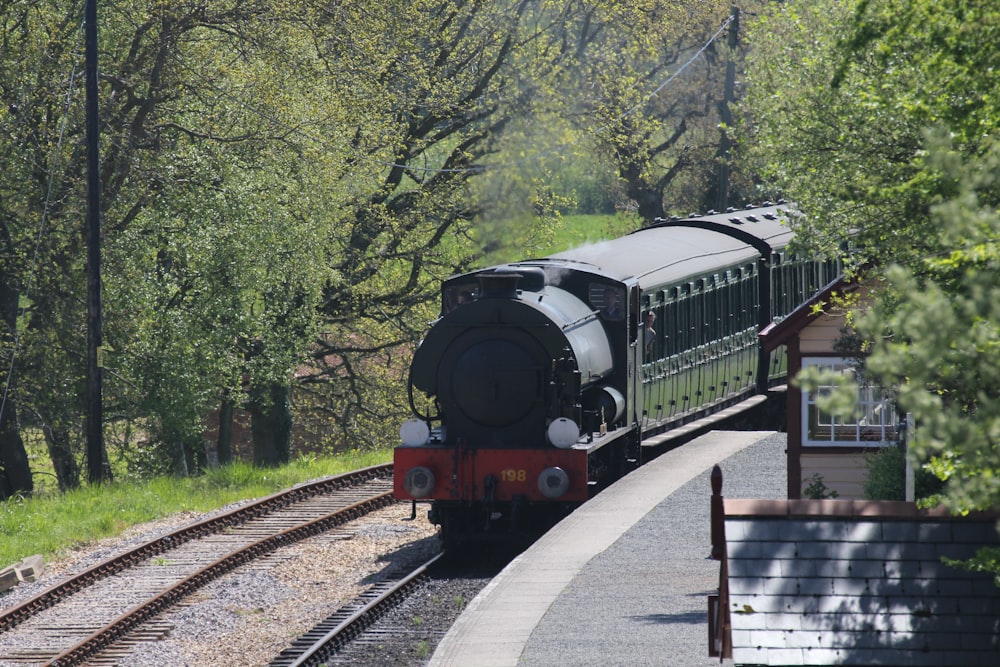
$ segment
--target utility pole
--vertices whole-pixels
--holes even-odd
[[[87,149],[88,192],[87,199],[87,291],[88,331],[86,413],[86,433],[89,482],[97,485],[110,478],[110,471],[105,469],[105,450],[103,434],[102,363],[101,248],[99,148],[98,84],[97,0],[86,0],[84,9],[85,37],[86,102],[85,117]]]
[[[723,101],[720,105],[720,120],[722,127],[722,134],[719,153],[720,159],[718,190],[716,210],[721,212],[728,209],[730,165],[732,142],[730,138],[733,122],[731,106],[735,101],[735,51],[738,44],[739,18],[740,10],[735,5],[732,9],[732,17],[728,33],[727,44],[728,49]]]

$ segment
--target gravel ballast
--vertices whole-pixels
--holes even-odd
[[[165,628],[159,641],[138,641],[131,654],[120,660],[119,665],[135,667],[203,667],[265,665],[293,640],[394,570],[426,560],[441,549],[435,528],[425,518],[409,519],[410,506],[398,503],[325,534],[276,551],[209,584],[182,603],[167,610],[155,620],[158,627]],[[121,537],[78,549],[64,559],[52,563],[39,581],[22,585],[0,598],[1,609],[11,607],[72,575],[152,539],[204,518],[194,514],[179,516],[133,528]]]

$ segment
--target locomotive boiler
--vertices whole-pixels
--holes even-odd
[[[762,391],[783,377],[782,353],[763,354],[756,335],[838,276],[837,263],[796,257],[789,253],[791,209],[780,204],[725,213],[658,221],[629,235],[542,258],[496,266],[448,278],[441,287],[441,312],[414,354],[408,380],[413,417],[401,426],[401,443],[394,452],[396,498],[432,503],[428,516],[448,543],[492,535],[535,534],[643,461],[643,441]]]

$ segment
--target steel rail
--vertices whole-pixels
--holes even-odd
[[[270,513],[306,498],[358,484],[376,478],[392,475],[392,464],[383,464],[297,486],[219,515],[179,529],[98,564],[47,589],[35,596],[0,614],[0,633],[5,632],[78,591],[98,581],[194,539],[219,532],[257,517]]]
[[[394,582],[385,582],[383,590],[375,591],[366,602],[356,602],[358,608],[344,617],[342,612],[333,615],[301,638],[270,663],[268,667],[319,667],[344,645],[358,636],[394,607],[399,605],[413,589],[426,579],[427,573],[431,566],[444,556],[443,552],[436,555],[405,576]],[[325,631],[330,624],[335,627]]]
[[[124,637],[128,633],[207,584],[238,567],[279,548],[324,532],[396,502],[393,493],[389,491],[352,505],[315,520],[310,521],[259,540],[222,558],[194,573],[146,602],[133,608],[100,630],[56,656],[49,664],[53,667],[66,667],[83,664],[89,659]]]

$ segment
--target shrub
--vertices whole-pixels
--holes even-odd
[[[835,490],[828,489],[825,484],[822,477],[819,473],[815,473],[812,477],[809,485],[804,489],[803,494],[806,499],[816,499],[837,498],[840,494]]]
[[[891,446],[865,455],[868,472],[868,478],[864,486],[864,498],[871,500],[905,500],[905,454],[899,447]],[[914,463],[915,499],[927,498],[940,491],[943,483],[920,464]]]

